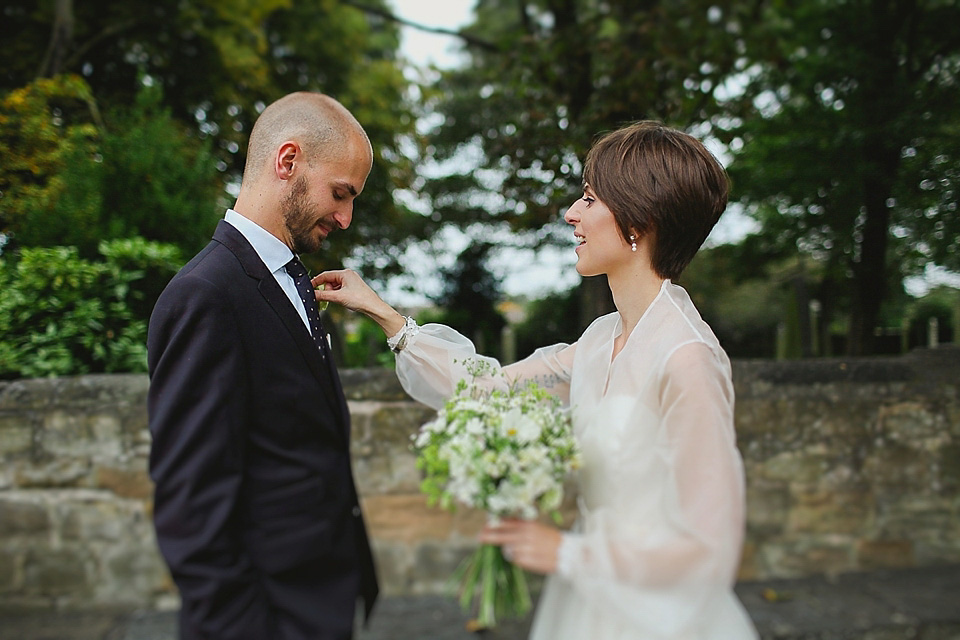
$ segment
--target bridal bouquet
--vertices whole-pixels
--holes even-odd
[[[565,476],[580,465],[580,456],[573,435],[569,412],[562,407],[559,400],[535,384],[507,385],[505,390],[487,390],[479,383],[501,374],[482,361],[472,360],[466,364],[471,380],[460,380],[454,394],[433,420],[423,425],[414,438],[414,450],[418,453],[417,466],[424,473],[421,489],[428,497],[428,503],[453,511],[458,505],[485,510],[491,519],[502,517],[536,518],[539,514],[550,514],[558,521]],[[504,558],[499,546],[484,544],[456,570],[452,580],[459,583],[461,604],[465,610],[473,609],[477,612],[476,626],[483,628],[494,626],[497,616],[526,614],[532,605],[524,572]]]

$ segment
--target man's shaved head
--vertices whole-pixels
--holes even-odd
[[[372,156],[372,149],[363,128],[350,112],[333,98],[320,93],[298,92],[286,96],[269,105],[257,119],[249,139],[244,175],[245,181],[256,180],[274,161],[277,150],[283,142],[294,141],[300,145],[309,163],[339,157],[358,141],[365,143]]]
[[[245,170],[234,210],[278,238],[296,253],[309,253],[317,250],[330,232],[348,228],[353,216],[354,201],[362,192],[372,167],[373,151],[368,137],[355,117],[335,99],[319,93],[297,92],[286,96],[269,105],[258,118],[250,134]]]

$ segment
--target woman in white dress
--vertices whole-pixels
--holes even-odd
[[[701,318],[686,292],[671,282],[688,265],[727,205],[728,182],[723,168],[696,138],[654,122],[639,122],[606,135],[591,148],[584,166],[584,194],[564,214],[578,242],[576,271],[585,276],[606,274],[617,311],[593,321],[576,343],[542,348],[524,360],[502,367],[508,379],[534,379],[569,403],[584,460],[579,476],[579,519],[571,532],[539,522],[514,520],[484,529],[482,541],[502,545],[505,555],[519,566],[548,576],[534,619],[531,637],[537,640],[579,639],[727,640],[756,638],[756,632],[733,591],[744,534],[744,474],[734,432],[734,397],[729,360],[708,325]],[[473,343],[450,327],[432,324],[419,327],[386,304],[352,271],[332,271],[316,276],[317,296],[369,315],[383,328],[397,356],[397,373],[407,393],[424,403],[439,409],[466,373],[460,363],[476,354]]]

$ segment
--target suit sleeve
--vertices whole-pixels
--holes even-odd
[[[250,395],[242,341],[234,310],[228,299],[212,283],[190,275],[173,280],[158,301],[150,322],[148,352],[150,376],[149,421],[153,440],[151,452],[151,476],[155,484],[154,517],[159,546],[182,596],[182,617],[204,637],[239,639],[269,637],[269,612],[265,596],[242,546],[237,507],[241,490],[246,432],[244,403]]]

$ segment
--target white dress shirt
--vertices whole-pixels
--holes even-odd
[[[285,265],[292,259],[294,255],[290,248],[277,238],[254,222],[233,210],[228,208],[224,219],[238,230],[252,246],[267,268],[271,273],[297,311],[308,330],[310,326],[306,311],[302,301],[297,291],[295,281],[285,269]]]

